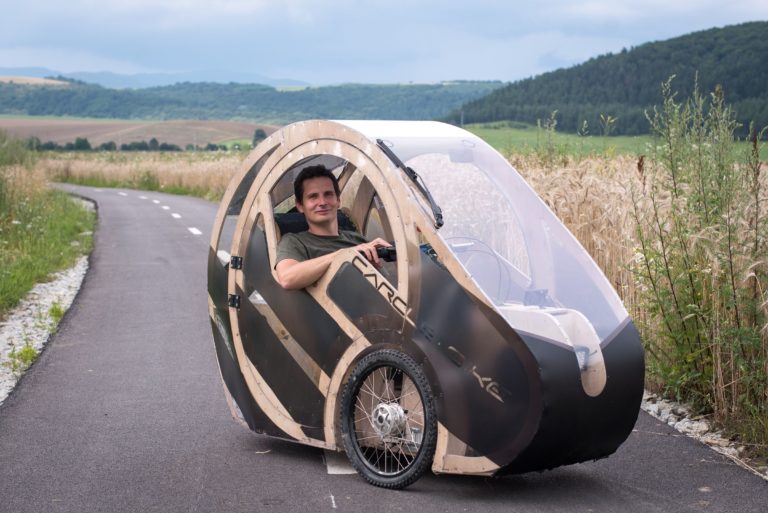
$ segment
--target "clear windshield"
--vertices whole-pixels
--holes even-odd
[[[443,213],[445,224],[438,232],[471,276],[514,327],[575,347],[581,343],[576,339],[592,339],[587,345],[593,347],[612,333],[628,315],[610,284],[588,254],[509,163],[486,143],[465,131],[452,127],[453,134],[442,133],[436,137],[410,135],[402,138],[391,132],[385,141],[399,158],[421,175]],[[431,217],[429,205],[425,201],[422,206]]]

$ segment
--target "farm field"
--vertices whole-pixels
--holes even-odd
[[[44,85],[49,86],[54,85],[63,86],[67,86],[68,82],[52,79],[35,77],[21,76],[9,76],[0,76],[0,83],[5,83],[27,85]]]
[[[74,142],[76,138],[87,138],[93,147],[113,140],[118,146],[132,142],[145,141],[155,138],[160,142],[175,144],[183,148],[189,144],[200,146],[210,143],[219,144],[250,143],[256,129],[261,128],[269,135],[279,126],[242,121],[206,120],[131,120],[41,116],[0,116],[0,129],[19,138],[37,137],[42,142],[51,141],[58,144]],[[651,137],[622,137],[580,136],[539,129],[535,127],[521,128],[512,127],[505,123],[467,125],[463,127],[477,135],[505,155],[549,152],[580,157],[599,154],[636,155],[644,153]]]
[[[517,154],[536,153],[549,148],[559,153],[579,157],[591,155],[639,155],[647,152],[647,146],[652,140],[650,136],[615,136],[607,137],[599,135],[588,135],[582,136],[574,134],[558,132],[534,126],[521,127],[517,125],[513,126],[506,122],[471,124],[462,127],[484,140],[503,154]]]
[[[563,161],[569,157],[579,159],[596,156],[605,157],[621,156],[636,157],[651,153],[653,140],[652,136],[612,136],[590,135],[582,136],[575,134],[552,131],[532,126],[524,128],[513,126],[506,122],[481,124],[469,124],[462,127],[481,138],[505,156],[535,154],[553,161]],[[732,148],[737,159],[751,150],[751,142],[737,141]],[[768,160],[768,145],[762,144],[759,149],[760,157],[763,161]]]
[[[222,144],[234,141],[250,141],[256,129],[261,127],[268,135],[278,127],[269,125],[241,121],[201,120],[170,120],[166,121],[77,118],[60,117],[0,116],[0,129],[14,136],[25,139],[33,136],[39,138],[41,142],[51,141],[60,144],[74,142],[76,138],[87,138],[93,147],[112,140],[118,145],[148,140],[155,138],[159,141],[184,147],[188,144],[203,145],[209,143]]]

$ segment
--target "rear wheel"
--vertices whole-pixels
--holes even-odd
[[[409,356],[395,350],[382,350],[367,355],[356,366],[345,385],[342,396],[340,421],[344,446],[351,463],[361,476],[376,486],[395,489],[403,488],[415,482],[431,465],[435,450],[437,431],[434,401],[428,381],[420,366]]]

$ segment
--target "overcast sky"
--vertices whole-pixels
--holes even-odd
[[[591,57],[708,28],[768,19],[768,0],[550,0],[523,2],[508,0],[471,0],[463,2],[444,0],[110,0],[3,0],[0,22],[0,67],[44,66],[61,72],[108,71],[119,73],[209,71],[212,80],[221,71],[255,73],[274,78],[288,78],[315,84],[354,82],[368,83],[423,82],[462,79],[513,81],[582,62]]]

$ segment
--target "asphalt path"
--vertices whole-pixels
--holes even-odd
[[[46,349],[0,409],[0,512],[144,512],[377,511],[632,512],[768,512],[768,483],[696,441],[681,435],[641,411],[634,431],[617,453],[606,459],[543,472],[496,478],[427,475],[403,492],[373,488],[356,475],[329,474],[323,451],[254,434],[230,418],[214,354],[207,309],[206,260],[216,205],[199,199],[150,192],[63,186],[98,203],[98,221],[90,269],[79,294]]]

